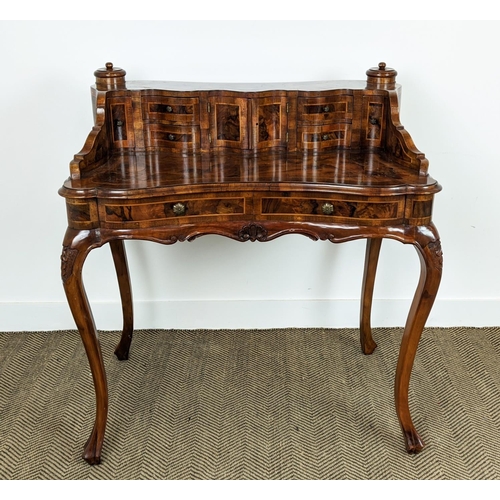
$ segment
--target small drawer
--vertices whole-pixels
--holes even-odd
[[[339,222],[345,222],[353,219],[359,222],[372,224],[377,222],[391,221],[393,222],[402,218],[404,214],[404,196],[390,201],[381,199],[374,201],[366,199],[359,199],[347,197],[329,198],[320,195],[319,197],[285,197],[281,196],[271,197],[262,197],[261,202],[261,214],[267,216],[272,219],[276,217],[291,216],[306,220],[310,217],[319,220],[333,219]]]
[[[114,200],[103,200],[100,204],[100,216],[105,224],[111,227],[125,227],[129,226],[138,227],[158,226],[164,224],[176,224],[175,220],[194,217],[216,217],[231,218],[231,216],[242,216],[245,212],[245,197],[229,196],[227,197],[189,198],[159,199],[145,203],[141,202],[118,203]]]
[[[200,149],[200,129],[196,126],[181,126],[162,123],[150,123],[147,128],[145,136],[146,148],[168,150],[186,152],[192,152]]]
[[[351,124],[347,123],[332,123],[327,125],[311,126],[305,126],[299,127],[298,140],[298,149],[317,150],[338,147],[350,147],[351,143]]]
[[[210,198],[208,199],[194,199],[170,202],[164,205],[164,213],[167,217],[194,216],[231,215],[244,213],[245,202],[244,198]]]
[[[353,96],[344,94],[336,94],[328,96],[315,98],[298,98],[298,122],[304,122],[315,123],[319,124],[334,121],[351,121],[353,114]]]
[[[198,98],[184,98],[156,95],[151,96],[143,96],[142,101],[143,117],[145,121],[158,121],[182,124],[197,123],[199,120],[199,103]]]
[[[90,229],[98,226],[98,218],[97,205],[94,200],[75,200],[67,198],[66,203],[68,223],[69,227],[77,229]]]

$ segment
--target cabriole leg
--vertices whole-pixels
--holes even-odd
[[[64,239],[61,260],[61,274],[64,288],[71,311],[82,340],[88,359],[93,379],[96,398],[96,416],[94,426],[83,453],[83,458],[91,465],[100,463],[102,447],[107,419],[108,403],[108,392],[106,376],[99,341],[92,314],[82,280],[82,268],[87,255],[92,248],[99,245],[99,238],[94,230],[79,231],[68,229]]]
[[[365,257],[365,262],[362,286],[361,297],[360,324],[360,336],[361,348],[364,354],[371,354],[377,346],[372,337],[371,322],[371,313],[374,285],[377,266],[382,240],[381,238],[374,239],[370,238],[367,242]]]
[[[129,356],[129,352],[133,334],[133,308],[131,286],[128,266],[124,243],[122,240],[113,240],[109,242],[117,275],[122,304],[123,318],[123,329],[121,338],[115,350],[115,354],[119,360],[127,360]]]
[[[419,341],[424,327],[434,302],[440,283],[442,272],[442,252],[438,233],[434,226],[419,228],[419,234],[415,245],[420,259],[421,267],[420,279],[417,288],[410,310],[403,336],[397,366],[395,380],[395,397],[396,411],[404,434],[407,452],[416,453],[422,450],[424,444],[415,428],[410,415],[408,396],[410,377]]]

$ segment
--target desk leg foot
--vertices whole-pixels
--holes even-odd
[[[421,263],[421,275],[406,324],[403,336],[396,370],[395,385],[395,398],[396,410],[405,439],[407,451],[411,453],[417,453],[425,447],[413,424],[410,413],[408,397],[410,377],[419,341],[436,296],[440,283],[442,271],[442,255],[439,237],[434,226],[428,227],[419,228],[419,233],[415,244]]]
[[[95,425],[94,428],[90,436],[85,445],[84,450],[82,454],[82,458],[90,465],[97,465],[101,463],[101,452],[103,441],[103,435],[96,429]]]
[[[127,360],[129,356],[129,352],[133,334],[133,308],[131,286],[128,266],[124,243],[122,240],[113,240],[109,242],[117,275],[122,304],[123,318],[123,329],[121,338],[115,350],[116,357],[120,360]]]
[[[93,430],[85,446],[83,457],[89,464],[96,464],[100,462],[101,450],[103,442],[107,418],[108,404],[108,391],[104,365],[97,333],[93,317],[82,281],[82,269],[86,257],[92,248],[99,245],[99,238],[95,231],[79,231],[68,229],[63,244],[63,250],[61,258],[61,273],[64,288],[72,314],[79,331],[88,359],[93,379],[96,398],[96,416]]]
[[[361,296],[360,327],[360,339],[362,352],[367,355],[373,353],[377,345],[373,339],[371,327],[371,313],[374,285],[377,266],[382,240],[381,238],[375,239],[369,238],[367,242],[365,257],[365,263]]]
[[[413,454],[419,453],[423,449],[425,445],[418,433],[414,428],[412,431],[408,432],[405,431],[404,435],[406,447],[407,452]]]

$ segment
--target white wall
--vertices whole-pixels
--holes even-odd
[[[74,328],[60,282],[60,250],[66,225],[64,201],[56,192],[69,173],[68,162],[81,148],[92,124],[89,86],[94,82],[93,71],[109,60],[127,71],[127,80],[147,79],[213,81],[293,81],[327,79],[365,79],[365,70],[383,60],[398,71],[398,82],[403,85],[402,122],[430,161],[430,172],[445,188],[435,199],[434,220],[441,234],[444,254],[444,273],[440,292],[428,324],[438,326],[465,325],[500,325],[500,237],[496,217],[499,207],[500,168],[497,151],[500,138],[500,107],[499,22],[304,21],[300,22],[0,22],[2,70],[0,81],[0,137],[2,157],[0,168],[0,331],[43,330]],[[144,242],[127,243],[132,277],[138,328],[233,328],[301,326],[356,326],[364,252],[363,241],[334,245],[291,235],[269,243],[240,243],[210,235],[193,242],[166,247]],[[374,324],[401,326],[417,282],[418,260],[414,249],[389,240],[383,246],[375,293]],[[119,329],[121,320],[117,286],[108,247],[91,252],[84,271],[88,295],[94,306],[98,329]]]

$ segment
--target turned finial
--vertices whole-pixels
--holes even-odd
[[[125,78],[126,72],[122,69],[114,66],[112,62],[107,62],[104,68],[100,68],[94,72],[96,79],[96,86],[97,90],[106,90],[125,89]]]
[[[367,81],[367,88],[372,89],[394,89],[395,87],[397,71],[392,68],[386,67],[386,62],[380,62],[378,67],[373,67],[367,70],[366,75],[368,76]]]

